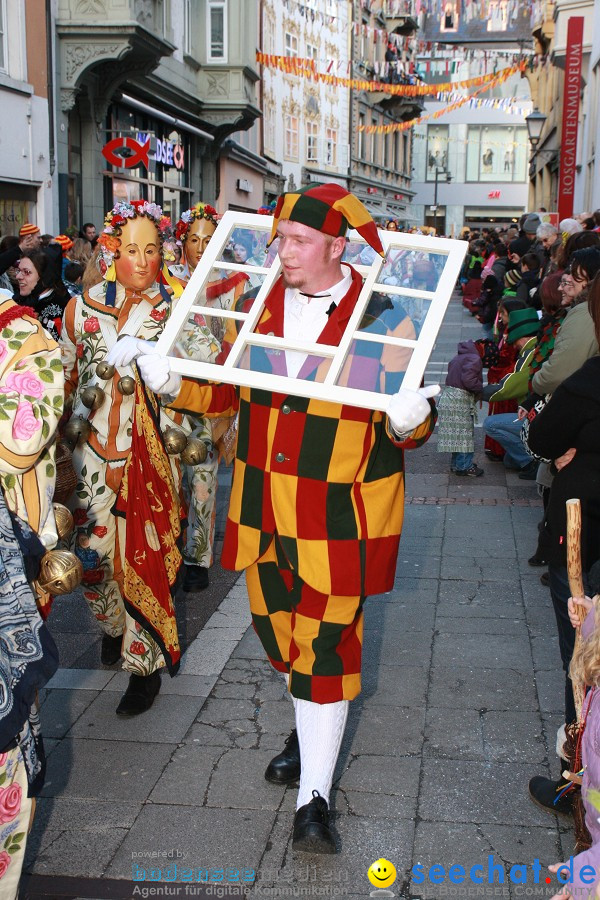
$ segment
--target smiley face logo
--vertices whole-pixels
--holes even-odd
[[[393,884],[397,876],[396,870],[393,864],[388,860],[384,858],[380,858],[371,864],[367,873],[369,880],[374,887],[379,888],[386,888]]]

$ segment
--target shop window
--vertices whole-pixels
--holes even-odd
[[[337,154],[337,138],[338,140],[337,130],[329,128],[326,129],[325,152],[325,164],[328,166],[336,166]]]
[[[317,122],[308,120],[306,123],[306,158],[307,162],[318,162],[318,126]]]
[[[296,58],[298,57],[298,37],[290,32],[285,32],[285,57]]]
[[[298,143],[299,121],[297,116],[289,115],[285,115],[285,155],[286,159],[298,161]]]
[[[426,181],[435,181],[436,167],[438,171],[438,179],[442,171],[447,171],[448,159],[448,151],[449,129],[448,125],[430,125],[427,129],[427,154]]]
[[[207,51],[207,57],[209,62],[227,62],[227,44],[226,40],[227,30],[227,0],[207,0],[207,14],[208,18],[207,27],[208,46]]]
[[[527,147],[526,129],[522,127],[490,126],[470,126],[468,130],[466,180],[470,182],[526,182]]]

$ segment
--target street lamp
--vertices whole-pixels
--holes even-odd
[[[434,228],[437,235],[437,212],[438,204],[437,206],[438,192],[438,176],[443,173],[446,177],[446,182],[450,183],[452,178],[451,173],[443,166],[436,165],[435,168],[434,193],[433,209],[434,215]]]
[[[540,138],[547,116],[535,108],[525,119],[527,127],[529,140],[534,154]]]

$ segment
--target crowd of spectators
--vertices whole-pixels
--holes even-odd
[[[571,676],[583,679],[590,689],[584,702],[585,730],[580,744],[583,757],[579,776],[565,775],[572,763],[565,748],[563,728],[557,739],[563,776],[556,780],[540,775],[530,780],[529,793],[535,803],[553,813],[571,815],[580,788],[592,847],[580,839],[570,873],[572,880],[561,897],[587,896],[597,883],[585,878],[590,866],[600,873],[600,835],[593,795],[600,787],[600,747],[593,736],[600,732],[600,716],[591,704],[600,679],[600,629],[595,630],[595,602],[589,598],[600,591],[600,210],[560,221],[558,227],[542,222],[537,212],[524,215],[516,228],[500,233],[485,229],[468,235],[469,247],[460,278],[464,307],[482,323],[483,337],[459,344],[459,355],[450,364],[446,387],[440,403],[441,452],[452,452],[452,470],[459,475],[482,476],[485,471],[473,462],[472,417],[476,400],[489,400],[489,414],[483,423],[487,460],[518,471],[519,478],[536,480],[543,503],[543,516],[538,526],[537,545],[528,563],[548,569],[540,578],[549,588],[557,626],[559,648],[565,676],[565,728],[578,721]],[[579,498],[582,511],[581,551],[584,588],[589,597],[572,599],[567,568],[566,499]],[[582,624],[574,600],[580,599],[589,613],[583,628],[584,641],[575,649],[575,626]],[[479,379],[474,361],[479,356],[484,377]]]

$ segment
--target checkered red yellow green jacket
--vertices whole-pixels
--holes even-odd
[[[392,589],[403,516],[404,494],[403,451],[423,445],[432,432],[436,416],[434,404],[430,416],[403,443],[392,440],[384,413],[317,400],[230,385],[202,385],[186,378],[173,406],[179,410],[217,416],[239,408],[239,432],[222,560],[225,568],[245,569],[264,553],[276,531],[291,566],[308,585],[325,594],[352,596],[380,593]],[[353,270],[353,285],[331,316],[318,342],[338,344],[360,291],[361,277]],[[257,331],[283,335],[283,285],[278,281],[269,297]]]

